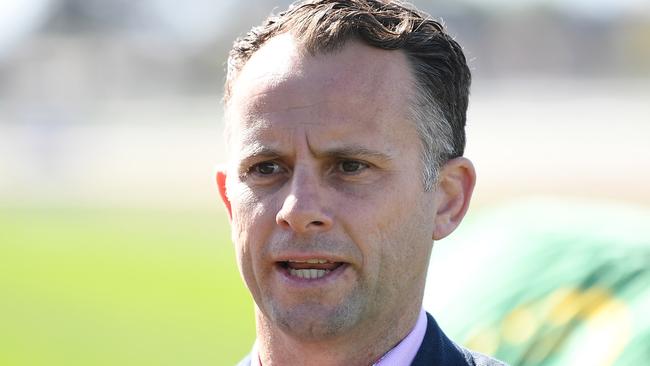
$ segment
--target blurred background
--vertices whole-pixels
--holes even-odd
[[[227,222],[213,184],[214,165],[224,160],[221,99],[225,60],[233,40],[272,12],[284,9],[290,1],[125,0],[0,0],[0,364],[9,366],[60,365],[232,365],[250,350],[254,337],[252,303],[236,269]],[[650,358],[650,176],[650,3],[646,0],[443,0],[411,2],[442,20],[465,49],[474,76],[468,121],[467,156],[475,162],[479,178],[469,216],[457,233],[435,245],[424,304],[455,340],[518,365],[641,365]]]

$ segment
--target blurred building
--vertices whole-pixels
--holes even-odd
[[[220,102],[227,53],[233,40],[274,10],[285,8],[289,1],[230,1],[188,0],[181,4],[167,0],[124,1],[90,0],[28,0],[2,3],[0,11],[0,119],[0,201],[39,200],[54,196],[61,200],[88,199],[149,197],[154,177],[161,177],[188,196],[200,191],[193,201],[206,201],[209,167],[223,155],[219,133],[222,111]],[[527,131],[539,137],[552,133],[540,120],[535,100],[544,100],[544,118],[565,121],[570,135],[588,131],[577,120],[597,118],[594,123],[601,128],[585,134],[577,150],[598,160],[603,151],[594,149],[599,135],[618,135],[616,149],[621,149],[640,135],[623,132],[641,124],[648,107],[642,102],[650,93],[650,4],[634,0],[585,2],[484,0],[415,1],[416,5],[442,20],[465,48],[474,75],[473,98],[470,106],[469,151],[479,157],[480,168],[489,173],[480,181],[488,195],[501,195],[490,187],[514,191],[503,181],[502,166],[494,152],[500,138],[494,131]],[[532,161],[538,165],[545,158],[538,145],[527,144],[518,156],[536,155]],[[44,174],[48,176],[50,191],[36,188]],[[568,172],[577,161],[553,161]],[[537,182],[532,169],[523,186]],[[602,173],[596,166],[586,177],[590,180]],[[159,193],[144,201],[158,201],[165,194]],[[636,182],[646,182],[647,175],[636,176]],[[553,181],[568,181],[562,172]],[[172,172],[168,167],[170,159],[177,163]],[[197,180],[207,186],[194,190]],[[608,120],[622,119],[607,128]],[[157,183],[162,193],[170,189]],[[647,158],[650,154],[646,151],[636,155]],[[187,136],[181,142],[173,136]]]

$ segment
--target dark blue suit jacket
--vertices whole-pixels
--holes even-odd
[[[427,329],[422,344],[410,366],[503,366],[507,364],[476,352],[472,351],[458,345],[452,341],[445,335],[431,315],[427,313]],[[250,354],[237,365],[239,366],[250,366]],[[408,366],[406,365],[389,365],[392,366]]]

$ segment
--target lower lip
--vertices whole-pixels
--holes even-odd
[[[290,274],[288,269],[279,264],[275,268],[281,273],[283,279],[293,285],[302,286],[300,287],[320,286],[325,285],[334,281],[335,281],[348,269],[349,265],[345,263],[343,263],[333,270],[326,274],[322,277],[314,279],[310,279],[294,276]]]

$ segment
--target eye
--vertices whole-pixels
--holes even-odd
[[[340,162],[338,167],[340,171],[347,174],[356,173],[368,168],[368,165],[362,162],[354,160],[344,160]]]
[[[271,175],[279,173],[282,169],[279,164],[272,162],[263,162],[257,164],[253,166],[251,170],[255,173],[261,175]]]

